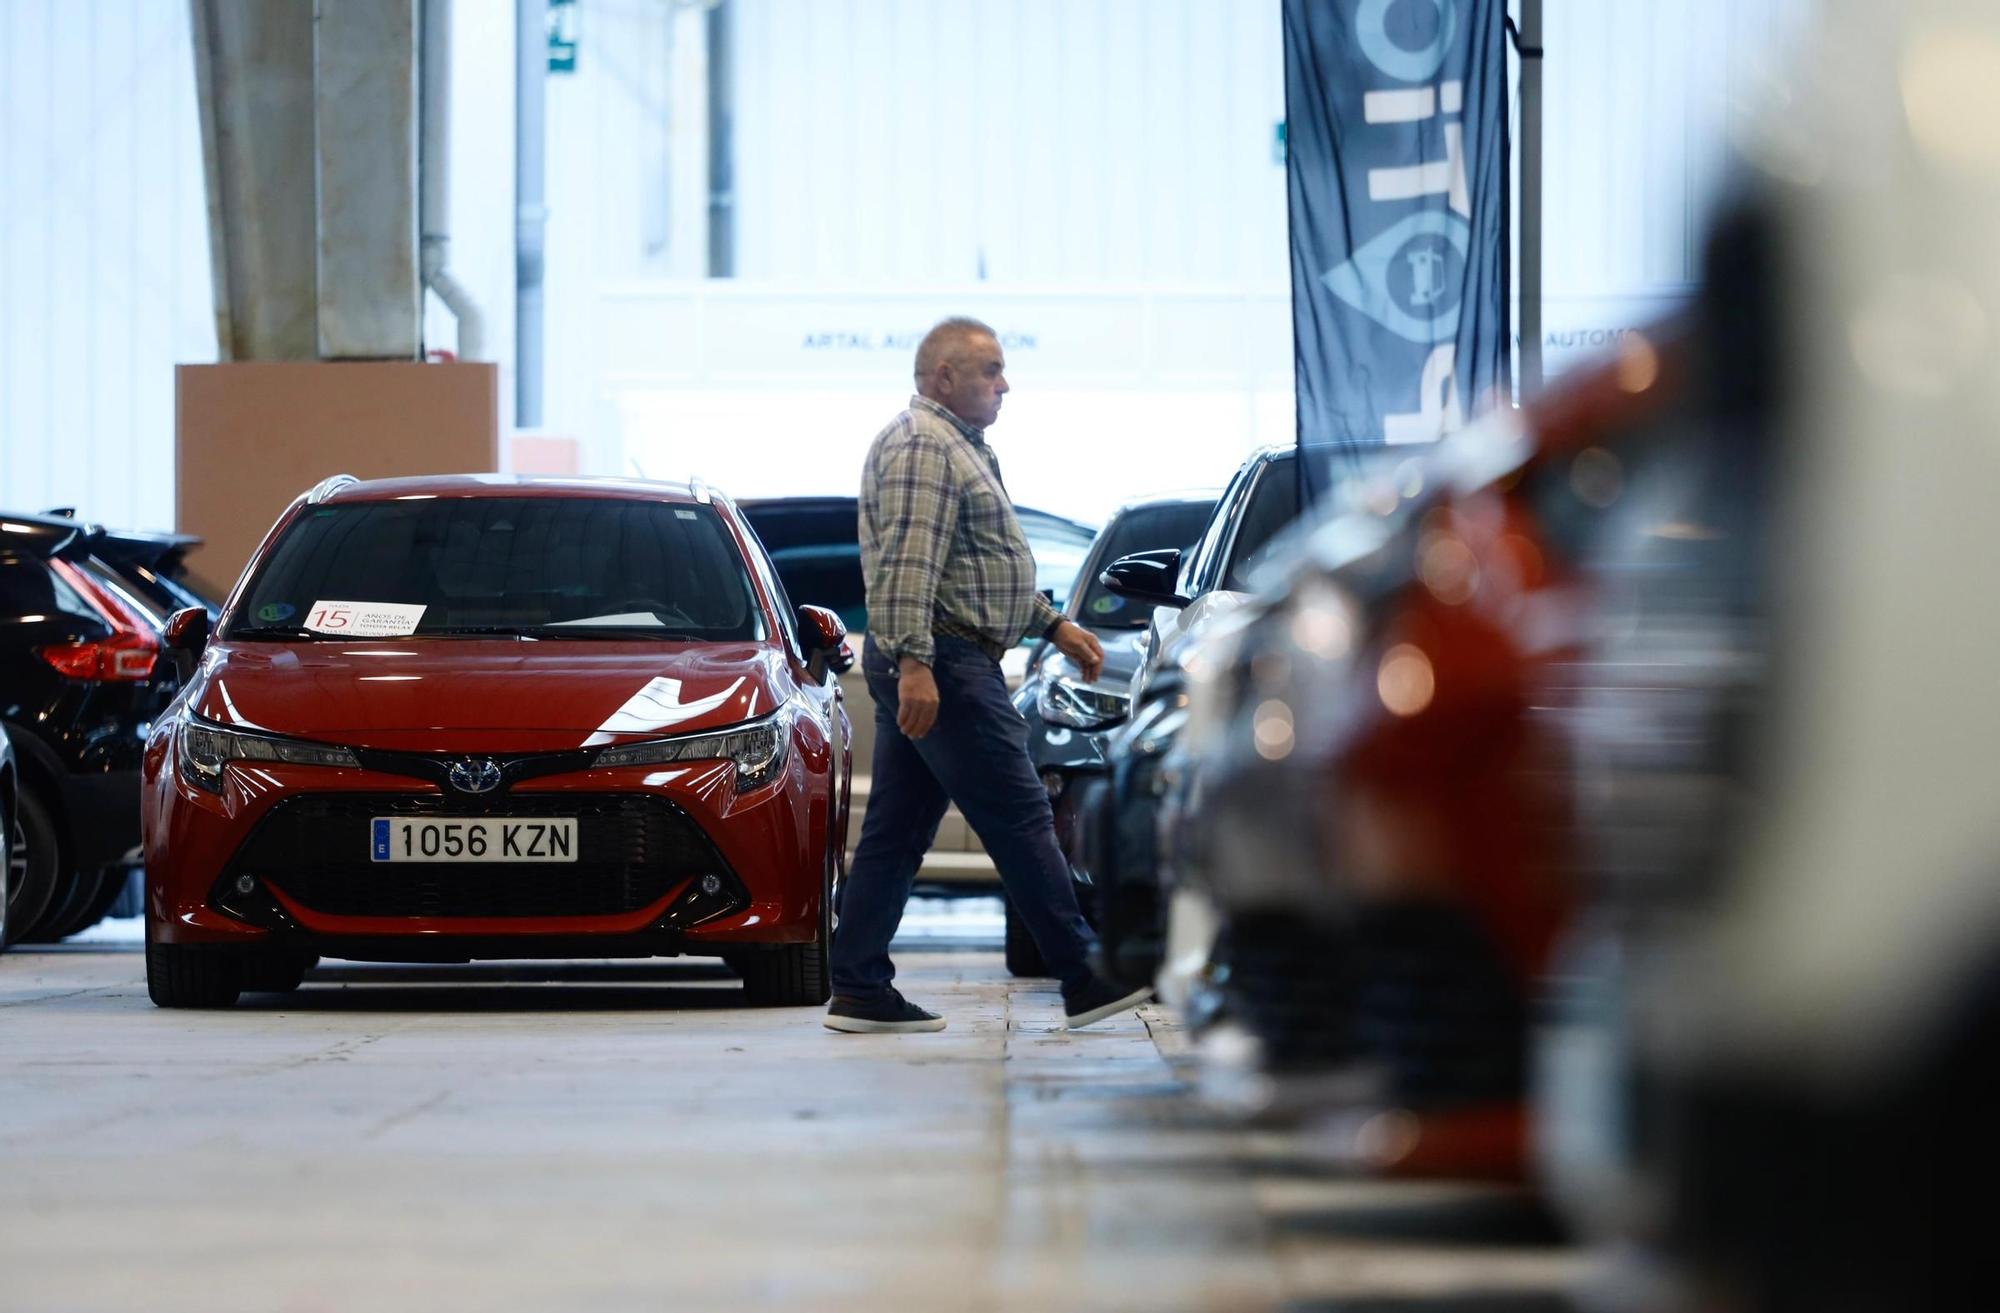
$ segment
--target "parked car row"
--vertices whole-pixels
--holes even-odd
[[[7,812],[8,863],[2,943],[59,940],[93,925],[128,894],[140,839],[138,773],[145,738],[179,688],[178,674],[160,658],[166,615],[176,607],[209,605],[184,577],[184,554],[197,540],[183,536],[111,531],[59,514],[0,514],[0,729],[11,742],[14,795]]]
[[[1999,620],[1986,570],[1997,406],[1984,369],[1942,354],[1977,303],[2000,321],[2000,272],[1958,181],[1923,175],[1958,207],[1877,189],[1872,174],[1832,206],[1816,180],[1785,179],[1718,220],[1696,309],[1625,338],[1615,357],[1421,451],[1392,450],[1342,476],[1264,566],[1229,584],[1247,465],[1193,551],[1128,555],[1101,572],[1105,589],[1158,611],[1128,691],[1061,688],[1059,715],[1092,714],[1088,760],[1049,782],[1080,814],[1072,850],[1114,976],[1158,985],[1195,1031],[1205,1090],[1242,1111],[1305,1118],[1355,1170],[1536,1182],[1581,1234],[1607,1242],[1607,1307],[1942,1308],[1971,1284],[1977,1246],[1961,1202],[1978,1188],[2000,998],[2000,835],[1991,801],[2000,701],[1989,672]],[[1958,255],[1923,287],[1857,277],[1866,261],[1827,234],[1865,246],[1916,226]]]

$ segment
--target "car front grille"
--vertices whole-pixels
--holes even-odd
[[[277,803],[238,852],[221,885],[247,872],[307,910],[334,916],[394,918],[526,918],[604,916],[631,913],[657,902],[688,876],[714,871],[729,878],[727,866],[695,822],[665,799],[637,794],[567,795],[514,794],[472,806],[443,795],[361,794],[300,796]],[[578,860],[573,863],[380,863],[370,860],[371,820],[377,817],[499,817],[517,818],[575,817],[578,821]]]

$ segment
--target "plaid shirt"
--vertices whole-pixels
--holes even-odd
[[[871,635],[894,660],[908,655],[930,665],[936,632],[972,639],[994,656],[1028,634],[1040,635],[1063,617],[1035,589],[1035,562],[982,431],[969,426],[944,407],[920,395],[875,438],[864,464],[859,501],[859,536]]]

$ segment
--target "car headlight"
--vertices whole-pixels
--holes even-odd
[[[349,748],[227,728],[187,713],[180,724],[177,759],[183,780],[192,786],[214,794],[221,793],[225,765],[231,761],[264,761],[359,769],[360,762]]]
[[[720,731],[608,747],[600,752],[593,763],[599,767],[616,767],[704,760],[729,760],[735,765],[737,792],[744,792],[771,781],[785,764],[796,708],[789,701],[780,709],[760,719]]]
[[[1189,696],[1185,693],[1178,692],[1149,702],[1134,721],[1128,740],[1131,753],[1140,756],[1154,756],[1165,752],[1189,722]]]
[[[1098,730],[1124,719],[1129,710],[1129,699],[1126,695],[1058,675],[1046,674],[1039,684],[1036,699],[1036,709],[1044,722],[1084,730]]]

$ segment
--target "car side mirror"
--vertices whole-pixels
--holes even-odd
[[[210,617],[203,607],[186,607],[171,613],[163,630],[163,645],[172,661],[183,683],[192,675],[195,665],[210,638]]]
[[[1143,603],[1179,607],[1186,607],[1191,601],[1175,592],[1181,565],[1181,552],[1177,549],[1159,549],[1125,556],[1114,562],[1101,573],[1100,582],[1113,594]]]
[[[805,648],[809,670],[819,679],[827,672],[842,673],[852,666],[853,658],[845,644],[847,633],[844,623],[838,614],[830,609],[813,605],[800,605],[796,612],[797,625],[802,643]]]

